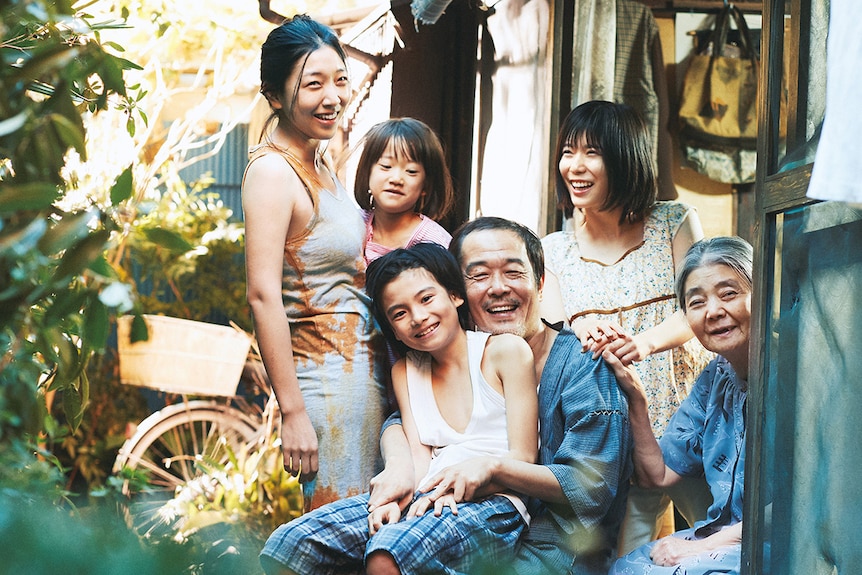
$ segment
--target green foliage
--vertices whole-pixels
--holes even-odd
[[[133,204],[138,215],[126,227],[125,241],[109,251],[108,260],[120,262],[118,273],[131,285],[136,284],[135,311],[205,321],[226,323],[229,319],[250,332],[251,320],[245,294],[243,227],[231,221],[231,212],[214,193],[207,191],[209,179],[194,183],[189,190],[178,177],[170,177],[170,190],[164,191],[159,200]],[[58,458],[69,471],[68,487],[77,491],[100,489],[109,477],[118,449],[126,438],[128,424],[142,421],[149,413],[139,389],[119,383],[117,356],[111,349],[108,353],[95,355],[86,373],[92,384],[90,391],[89,410],[74,429],[57,438],[53,444]],[[117,180],[111,190],[112,203],[129,200],[132,188],[131,172],[126,170]],[[146,328],[140,316],[136,316],[132,331],[132,341],[147,338]],[[66,411],[60,406],[54,410],[59,417]],[[164,169],[169,172],[172,168],[169,163]]]
[[[86,155],[85,119],[117,108],[131,114],[122,73],[137,66],[114,55],[99,41],[99,32],[122,25],[105,19],[97,23],[85,14],[75,13],[70,3],[30,0],[0,2],[0,130],[0,460],[0,488],[43,508],[66,498],[64,450],[55,455],[49,450],[62,443],[65,448],[103,422],[83,417],[91,399],[89,360],[107,347],[111,316],[131,308],[130,293],[103,255],[119,230],[115,206],[68,200],[77,192],[64,175],[68,154]],[[95,462],[103,450],[97,441],[84,462],[84,449],[75,462],[75,470],[98,479]],[[107,181],[103,186],[117,201],[130,196],[129,178],[123,174],[114,185]],[[22,517],[14,516],[0,524],[15,527]],[[102,441],[116,442],[116,431],[110,431]],[[94,397],[104,396],[106,389],[98,388]]]
[[[141,13],[133,28],[104,15],[91,17],[82,11],[110,9],[112,3],[88,2],[71,3],[30,0],[0,3],[0,87],[5,93],[0,105],[0,387],[0,442],[10,437],[26,440],[41,433],[68,470],[70,487],[84,479],[91,488],[101,486],[111,468],[110,461],[127,423],[142,420],[139,391],[124,389],[117,380],[115,358],[102,360],[100,353],[108,343],[114,315],[134,310],[211,321],[233,320],[249,331],[251,326],[245,298],[242,233],[227,223],[231,213],[211,194],[202,193],[205,182],[188,193],[178,180],[175,148],[187,147],[199,128],[191,121],[178,133],[191,134],[164,144],[164,153],[150,154],[151,144],[160,141],[161,118],[150,124],[148,113],[156,119],[168,92],[145,98],[148,90],[157,90],[160,67],[144,57],[147,71],[116,54],[125,52],[120,44],[141,36],[150,15]],[[147,6],[165,26],[174,19],[173,13],[186,5]],[[133,267],[143,274],[143,301],[133,302]],[[139,52],[172,56],[171,47],[157,43]],[[57,395],[50,413],[45,409],[46,395]],[[172,38],[183,38],[183,25],[172,27]],[[163,195],[159,202],[140,203],[159,191]],[[123,72],[134,72],[129,88],[123,84]],[[195,62],[180,58],[184,70]],[[87,367],[94,356],[101,365]],[[255,20],[255,10],[242,10]],[[236,37],[248,36],[237,28]]]
[[[277,526],[301,515],[303,510],[302,491],[297,479],[284,470],[279,432],[270,425],[269,430],[257,441],[233,451],[228,445],[229,461],[223,465],[208,460],[198,463],[204,473],[179,488],[175,496],[156,512],[161,526],[151,532],[180,541],[194,541],[212,531],[219,530],[232,535],[227,540],[238,548],[250,546],[259,550],[269,535]],[[241,531],[233,528],[241,525]]]
[[[62,201],[69,191],[62,175],[67,151],[86,154],[83,115],[108,109],[127,95],[121,72],[136,66],[108,52],[98,40],[98,30],[117,25],[106,21],[95,26],[87,17],[75,14],[68,2],[28,1],[3,2],[0,6],[0,102],[0,347],[0,441],[28,441],[38,433],[53,433],[57,427],[47,418],[42,395],[47,390],[60,392],[68,424],[75,429],[89,400],[89,383],[85,368],[92,353],[105,346],[112,307],[101,300],[102,291],[118,280],[109,268],[97,264],[116,226],[110,214],[93,205],[64,207]]]
[[[90,492],[91,497],[99,495],[99,490],[108,483],[118,449],[126,439],[130,422],[142,421],[151,412],[138,388],[121,384],[117,375],[118,365],[116,354],[109,350],[92,358],[87,367],[88,377],[92,383],[89,405],[78,428],[55,438],[51,450],[67,472],[66,484],[68,489],[77,493]],[[62,419],[62,405],[54,409],[57,418]]]
[[[43,499],[21,499],[22,493],[12,490],[4,490],[0,495],[0,540],[5,541],[2,573],[26,573],[30,575],[52,575],[60,573],[74,575],[115,575],[125,573],[140,575],[175,575],[191,573],[188,566],[196,557],[187,546],[166,541],[155,547],[144,544],[124,526],[118,517],[102,508],[88,508],[82,512],[57,506]]]
[[[131,224],[123,266],[128,277],[137,279],[140,307],[144,313],[160,314],[200,321],[223,322],[232,321],[248,332],[252,329],[249,309],[245,294],[244,245],[244,228],[231,220],[232,212],[225,206],[216,193],[207,191],[211,181],[207,179],[192,183],[190,190],[179,178],[173,178],[169,188],[157,202],[146,202],[139,205],[139,216]]]
[[[38,447],[34,448],[22,442],[7,442],[0,444],[0,496],[15,495],[22,503],[37,502],[47,502],[56,503],[63,500],[67,494],[62,488],[62,471],[50,453]],[[33,457],[35,448],[38,457]],[[0,504],[0,510],[4,505]]]
[[[133,308],[126,268],[117,265],[123,254],[123,238],[132,237],[130,250],[153,257],[141,263],[166,272],[163,279],[189,316],[210,314],[217,304],[226,316],[249,328],[242,279],[242,265],[234,260],[243,250],[241,234],[227,221],[230,215],[211,193],[169,186],[162,205],[144,214],[136,203],[150,180],[137,174],[138,159],[126,159],[106,175],[69,171],[69,157],[85,160],[95,149],[111,147],[112,141],[89,142],[88,130],[95,118],[119,114],[130,137],[150,125],[143,101],[145,91],[126,87],[123,73],[140,67],[115,54],[123,49],[114,41],[102,41],[102,34],[124,27],[123,23],[75,12],[93,7],[94,2],[71,3],[67,0],[0,0],[0,189],[0,541],[4,541],[3,573],[229,573],[236,553],[213,544],[214,531],[201,529],[179,544],[170,538],[145,545],[123,525],[109,503],[114,492],[104,464],[124,437],[125,421],[140,420],[140,403],[130,398],[116,381],[113,360],[101,354],[108,344],[112,318]],[[91,494],[107,504],[75,509],[66,490],[66,467],[91,484],[102,483],[107,487]],[[243,572],[253,573],[257,553],[245,552]],[[161,160],[148,167],[161,175],[170,173]],[[212,290],[218,279],[228,283],[229,291]],[[191,281],[202,269],[205,285]],[[172,220],[171,210],[179,210],[180,219]]]
[[[76,574],[101,575],[124,573],[151,575],[189,573],[188,566],[193,558],[188,548],[168,541],[155,548],[146,546],[121,523],[120,516],[107,505],[78,510],[65,499],[67,494],[62,490],[62,471],[49,453],[39,449],[40,458],[34,458],[32,450],[21,441],[0,443],[0,541],[4,541],[1,573],[26,573],[30,575]]]

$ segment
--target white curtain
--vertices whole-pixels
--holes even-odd
[[[487,18],[487,31],[493,39],[494,53],[493,93],[490,104],[492,121],[488,129],[474,200],[476,209],[472,215],[497,216],[515,220],[543,236],[547,187],[546,183],[550,127],[549,92],[550,79],[546,60],[549,37],[550,6],[548,0],[505,0],[497,3],[495,13]]]
[[[862,20],[862,3],[858,0],[831,0],[827,49],[826,108],[822,132],[819,142],[807,196],[818,199],[862,203],[862,181],[859,176],[859,163],[862,156],[862,145],[859,138],[862,133],[862,116],[859,109],[860,95],[862,91],[862,74],[858,74],[858,64],[862,56],[862,35],[859,31],[859,24]]]

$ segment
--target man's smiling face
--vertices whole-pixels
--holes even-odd
[[[539,312],[539,290],[523,241],[512,231],[491,229],[475,231],[464,237],[461,249],[461,266],[464,273],[469,310],[473,321],[480,330],[492,333],[510,333],[528,338],[539,330],[541,323]]]

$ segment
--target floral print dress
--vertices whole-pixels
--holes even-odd
[[[659,324],[678,310],[679,305],[674,293],[673,239],[685,218],[693,208],[680,202],[658,202],[645,220],[643,242],[630,250],[617,261],[609,265],[582,257],[574,231],[563,231],[550,234],[542,240],[547,268],[558,276],[568,323],[583,317],[597,317],[614,321],[633,335]],[[635,365],[646,389],[650,416],[655,436],[660,439],[671,417],[688,394],[691,386],[713,355],[702,347],[697,339],[693,338],[680,347],[649,356]]]

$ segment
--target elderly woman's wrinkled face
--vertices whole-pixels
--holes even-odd
[[[705,348],[725,357],[742,377],[747,377],[748,351],[750,335],[751,305],[751,290],[735,270],[723,264],[713,264],[696,269],[690,273],[685,285],[686,317],[695,335]]]

